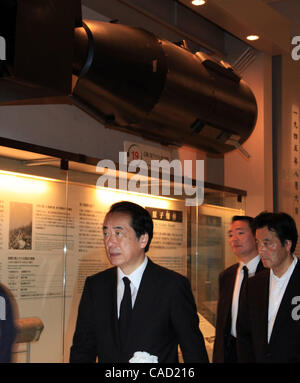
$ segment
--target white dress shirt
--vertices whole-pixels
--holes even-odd
[[[122,270],[118,267],[118,272],[117,293],[117,303],[118,317],[119,319],[120,307],[120,306],[124,293],[125,286],[123,281],[123,277],[127,277],[130,281],[130,285],[132,301],[132,307],[134,307],[134,305],[143,274],[148,262],[148,258],[146,255],[145,258],[143,262],[135,271],[128,275],[124,274]]]
[[[255,257],[250,261],[246,264],[242,262],[239,265],[236,276],[234,289],[231,310],[231,335],[235,337],[237,336],[236,329],[236,325],[238,310],[239,294],[244,274],[243,267],[245,265],[248,269],[248,277],[250,277],[254,276],[259,262],[260,260],[260,256],[258,255]]]
[[[269,298],[268,319],[268,342],[269,342],[276,317],[280,304],[288,283],[291,276],[293,272],[298,259],[294,254],[293,257],[293,261],[285,273],[279,278],[275,275],[272,269],[270,270],[269,293]]]

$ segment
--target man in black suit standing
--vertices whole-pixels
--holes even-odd
[[[124,201],[112,205],[104,220],[103,227],[104,241],[108,259],[114,267],[87,278],[79,307],[76,328],[70,355],[70,362],[95,362],[97,356],[99,362],[128,362],[135,352],[144,351],[158,357],[158,363],[178,362],[178,345],[180,345],[185,362],[208,362],[208,358],[203,337],[200,331],[196,307],[189,282],[184,276],[162,267],[152,262],[145,254],[148,251],[153,234],[153,221],[147,210],[134,203]]]
[[[258,250],[264,265],[268,268],[250,280],[247,287],[246,298],[243,302],[239,318],[238,357],[240,362],[274,363],[287,362],[300,362],[300,317],[299,313],[300,293],[300,264],[297,258],[293,253],[296,247],[298,236],[296,225],[294,219],[286,213],[274,213],[264,212],[255,217],[256,235]]]
[[[254,235],[255,231],[253,223],[253,218],[248,216],[234,216],[228,234],[229,243],[233,252],[236,256],[239,262],[224,270],[219,277],[219,297],[217,310],[216,331],[216,335],[213,353],[213,363],[237,363],[236,342],[237,333],[236,329],[236,325],[239,308],[239,303],[242,298],[244,287],[248,277],[252,277],[256,273],[263,269],[263,267],[258,254]]]

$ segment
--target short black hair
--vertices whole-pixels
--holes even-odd
[[[110,209],[107,214],[118,212],[130,215],[131,220],[130,225],[134,230],[136,234],[137,240],[142,235],[147,233],[149,238],[147,244],[145,248],[145,254],[149,250],[150,244],[153,237],[153,222],[152,218],[150,214],[146,209],[139,205],[128,201],[121,201],[111,205]]]
[[[248,224],[251,230],[253,235],[255,235],[255,231],[254,218],[249,216],[244,216],[236,215],[232,217],[232,223],[236,221],[246,221]]]
[[[280,241],[282,246],[284,246],[286,240],[291,240],[292,244],[291,249],[291,254],[295,251],[297,243],[298,238],[298,234],[296,224],[293,218],[289,214],[282,212],[276,213],[264,211],[254,218],[256,229],[267,227],[271,231],[275,232],[276,235]]]

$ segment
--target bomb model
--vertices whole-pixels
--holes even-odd
[[[221,155],[238,147],[246,141],[255,127],[257,116],[257,104],[251,89],[229,64],[217,60],[202,52],[193,53],[184,45],[178,45],[158,37],[143,29],[112,23],[89,20],[82,20],[78,2],[50,0],[45,1],[33,0],[19,0],[17,5],[16,28],[16,36],[9,35],[10,41],[14,41],[14,50],[9,56],[14,65],[12,71],[15,77],[42,86],[48,97],[66,95],[70,103],[77,105],[107,126],[131,132],[164,144],[179,145],[187,145],[198,148],[215,155]],[[66,5],[73,9],[68,18],[65,13]],[[29,44],[28,50],[24,50],[24,45]],[[56,93],[52,94],[50,90],[55,88]],[[50,57],[50,64],[45,57]]]

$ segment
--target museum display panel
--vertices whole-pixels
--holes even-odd
[[[169,195],[163,195],[162,188],[165,179],[161,173],[158,178],[128,172],[114,171],[108,181],[100,184],[98,179],[108,174],[97,166],[98,160],[82,158],[57,152],[56,156],[40,147],[25,151],[0,145],[0,280],[11,292],[19,320],[26,318],[39,318],[43,327],[38,339],[30,344],[30,358],[28,358],[28,344],[18,342],[15,347],[14,362],[68,362],[79,302],[86,277],[110,267],[106,258],[102,235],[102,222],[107,211],[112,203],[122,200],[128,200],[140,204],[151,213],[154,223],[154,236],[148,255],[153,261],[187,276],[190,280],[198,308],[201,329],[205,337],[208,353],[212,351],[218,287],[218,273],[235,261],[227,244],[227,233],[232,215],[244,215],[246,192],[210,184],[204,184],[204,202],[199,206],[187,206],[186,201],[189,190],[183,187],[186,194],[180,195],[174,191],[178,180],[171,178]],[[149,185],[148,191],[143,186]]]
[[[0,174],[0,280],[11,291],[15,304],[16,313],[18,318],[39,317],[44,324],[45,328],[39,340],[31,349],[31,362],[55,362],[60,360],[63,339],[64,285],[64,267],[66,236],[66,227],[72,225],[70,221],[66,223],[66,173],[58,167],[45,165],[41,166],[27,166],[27,159],[33,160],[42,156],[14,150],[1,147]],[[26,361],[27,346],[21,343],[16,345],[14,359],[19,362]]]

